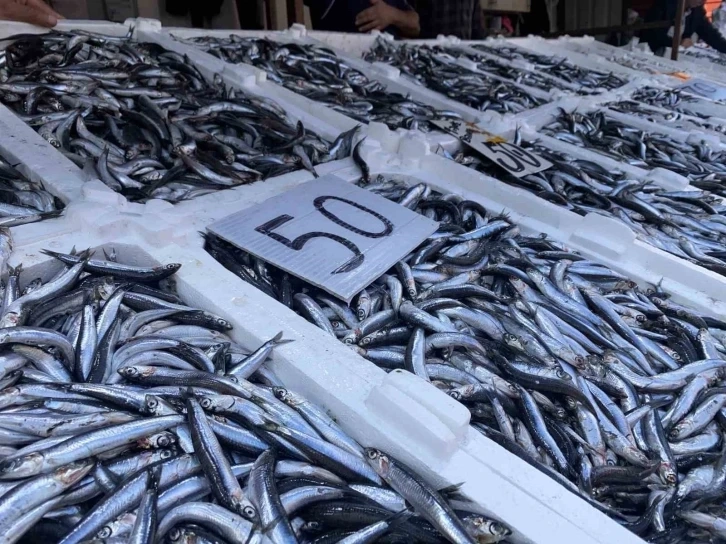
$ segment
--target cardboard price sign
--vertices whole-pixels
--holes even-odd
[[[438,223],[385,198],[346,182],[331,174],[301,185],[253,207],[239,211],[209,226],[208,230],[239,248],[348,302],[358,293],[410,252],[438,229]]]
[[[505,139],[481,129],[475,125],[461,120],[435,120],[431,122],[446,132],[458,137],[460,140],[480,153],[514,176],[521,177],[548,169],[553,164],[538,155],[509,142]]]

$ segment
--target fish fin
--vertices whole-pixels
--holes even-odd
[[[464,483],[465,482],[460,482],[462,483],[455,484],[439,489],[438,492],[443,495],[448,495],[452,494],[457,493],[459,492],[461,487]]]

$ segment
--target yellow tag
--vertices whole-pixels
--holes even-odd
[[[683,81],[687,81],[691,79],[691,76],[684,72],[673,72],[668,74],[669,75],[673,77],[677,78]]]

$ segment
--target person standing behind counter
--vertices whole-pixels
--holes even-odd
[[[726,40],[708,19],[704,8],[705,0],[686,0],[684,16],[681,31],[681,47],[689,47],[693,45],[692,36],[695,34],[712,48],[722,53],[726,53]],[[657,55],[663,56],[666,47],[671,47],[674,33],[674,25],[667,29],[663,28],[642,30],[640,34],[640,41],[648,43],[652,51]],[[675,21],[678,0],[658,0],[645,17],[645,22],[664,21]]]
[[[304,0],[310,9],[312,25],[315,30],[320,30],[340,32],[368,32],[374,30],[385,31],[397,37],[412,38],[418,37],[420,31],[418,14],[406,0]]]

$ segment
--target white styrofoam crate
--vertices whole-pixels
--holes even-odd
[[[381,448],[402,460],[438,488],[464,482],[460,490],[481,506],[482,510],[514,528],[514,543],[555,544],[563,541],[590,544],[605,544],[615,537],[624,544],[636,544],[642,541],[541,473],[470,428],[468,410],[435,387],[406,371],[384,372],[323,331],[226,270],[203,250],[198,221],[167,222],[168,215],[179,214],[181,209],[169,209],[168,214],[140,215],[104,212],[90,203],[76,206],[63,231],[51,231],[48,224],[27,225],[14,229],[15,249],[8,264],[23,264],[25,278],[49,278],[58,270],[58,263],[41,253],[42,248],[67,252],[71,247],[116,248],[120,261],[143,265],[176,262],[183,264],[175,276],[178,293],[186,303],[218,314],[233,323],[232,338],[252,349],[281,331],[293,342],[273,350],[271,367],[285,385],[328,410],[341,426],[363,445]],[[244,196],[251,189],[261,189],[269,195],[310,179],[301,171],[265,183],[233,190],[242,197],[225,210],[205,209],[202,214],[208,221],[232,208],[243,209],[256,201]],[[351,183],[360,176],[353,165],[336,173]],[[186,201],[187,212],[210,203]],[[369,153],[373,165],[376,153]]]

